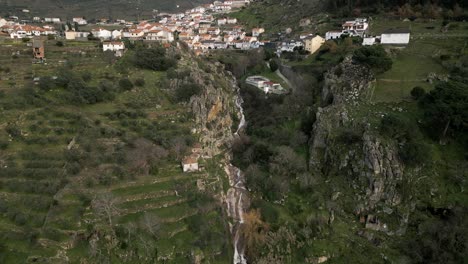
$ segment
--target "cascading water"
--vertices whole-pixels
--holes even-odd
[[[246,190],[244,176],[241,170],[229,163],[225,166],[225,170],[229,177],[230,188],[229,188],[226,199],[228,215],[234,220],[234,224],[230,226],[234,241],[234,255],[233,264],[247,264],[247,260],[245,256],[245,246],[241,232],[241,228],[244,223],[244,213],[248,208],[250,203],[247,188]],[[243,101],[239,93],[236,103],[238,109],[241,116],[238,128],[234,134],[235,137],[238,137],[241,130],[245,127],[246,123],[244,112],[242,105]],[[238,91],[239,87],[235,86]],[[231,160],[232,156],[228,158]]]

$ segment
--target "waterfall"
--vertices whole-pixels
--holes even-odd
[[[247,260],[245,256],[245,247],[242,236],[240,233],[242,225],[244,224],[244,215],[245,211],[249,206],[248,192],[245,186],[245,180],[242,171],[230,163],[226,165],[225,169],[229,177],[230,187],[228,191],[226,199],[228,214],[234,221],[234,224],[231,229],[234,241],[234,253],[233,264],[247,264]],[[238,92],[238,96],[235,102],[241,116],[239,125],[233,136],[238,137],[241,130],[245,127],[246,121],[243,106],[242,108],[243,101],[240,95],[239,87],[237,85],[233,85]],[[232,153],[230,158],[232,159]]]

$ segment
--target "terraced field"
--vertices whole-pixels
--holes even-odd
[[[30,47],[25,43],[4,41],[0,45],[0,65],[10,68],[0,72],[0,195],[0,263],[60,263],[66,258],[93,263],[152,263],[164,260],[168,263],[190,263],[195,257],[214,263],[226,263],[232,254],[229,230],[220,201],[212,196],[223,188],[222,172],[215,159],[201,162],[206,169],[197,173],[183,174],[180,165],[180,157],[197,139],[191,132],[192,116],[183,104],[174,104],[164,84],[166,73],[138,69],[110,63],[94,42],[66,42],[63,47],[56,46],[55,40],[46,41],[47,64],[31,64]],[[65,72],[75,82],[83,82],[89,87],[106,85],[115,91],[106,101],[89,104],[78,104],[68,101],[72,91],[68,88],[57,87],[46,91],[31,82],[34,77],[63,76]],[[124,91],[119,86],[119,81],[126,78],[135,83],[139,79],[144,80],[143,84]],[[84,82],[84,74],[90,77]]]

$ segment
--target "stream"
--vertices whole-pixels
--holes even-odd
[[[245,186],[245,180],[243,172],[241,170],[230,163],[225,165],[225,170],[229,178],[230,187],[227,193],[226,201],[228,214],[234,223],[230,224],[234,247],[234,253],[233,264],[247,264],[247,260],[245,256],[245,246],[244,239],[241,233],[241,228],[244,223],[244,214],[250,205],[248,191]],[[243,101],[238,91],[238,96],[236,102],[237,107],[241,116],[237,131],[234,133],[234,137],[238,137],[243,128],[245,127],[246,123],[244,112],[242,105]],[[229,154],[228,160],[232,160],[232,152]],[[236,85],[236,89],[239,91],[239,89]]]

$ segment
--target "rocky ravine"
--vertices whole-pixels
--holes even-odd
[[[225,71],[223,65],[216,63],[203,62],[203,68],[198,66],[196,60],[187,57],[183,60],[187,62],[186,66],[190,71],[190,76],[185,81],[192,81],[204,88],[199,96],[192,97],[190,105],[195,118],[195,132],[199,137],[200,141],[203,146],[203,156],[208,158],[223,154],[224,156],[220,165],[223,166],[229,181],[230,188],[226,192],[222,191],[220,196],[223,203],[226,207],[227,213],[230,219],[230,225],[234,248],[234,258],[233,262],[236,264],[246,264],[247,261],[244,255],[245,250],[243,240],[240,234],[240,228],[243,223],[243,215],[250,206],[249,194],[245,186],[244,174],[237,168],[231,164],[232,156],[230,149],[233,141],[243,129],[246,123],[242,107],[242,100],[240,97],[236,79],[230,73]]]
[[[356,215],[361,217],[362,221],[368,221],[370,216],[384,208],[386,212],[391,213],[393,207],[398,206],[401,201],[401,197],[397,190],[397,185],[402,182],[404,168],[398,157],[398,146],[393,142],[386,141],[377,133],[370,128],[370,124],[353,118],[350,113],[354,108],[366,101],[372,88],[373,76],[370,70],[362,66],[353,64],[351,58],[347,58],[339,65],[329,71],[325,77],[325,84],[322,91],[322,101],[329,103],[326,107],[318,109],[316,122],[313,129],[313,136],[310,142],[310,157],[309,164],[311,169],[316,177],[322,177],[326,179],[330,177],[344,177],[352,189]],[[352,131],[361,137],[355,142],[338,142],[338,135],[344,131]],[[371,227],[383,231],[389,231],[384,223]],[[338,199],[340,190],[336,190],[333,200]],[[400,215],[404,221],[407,216]]]

